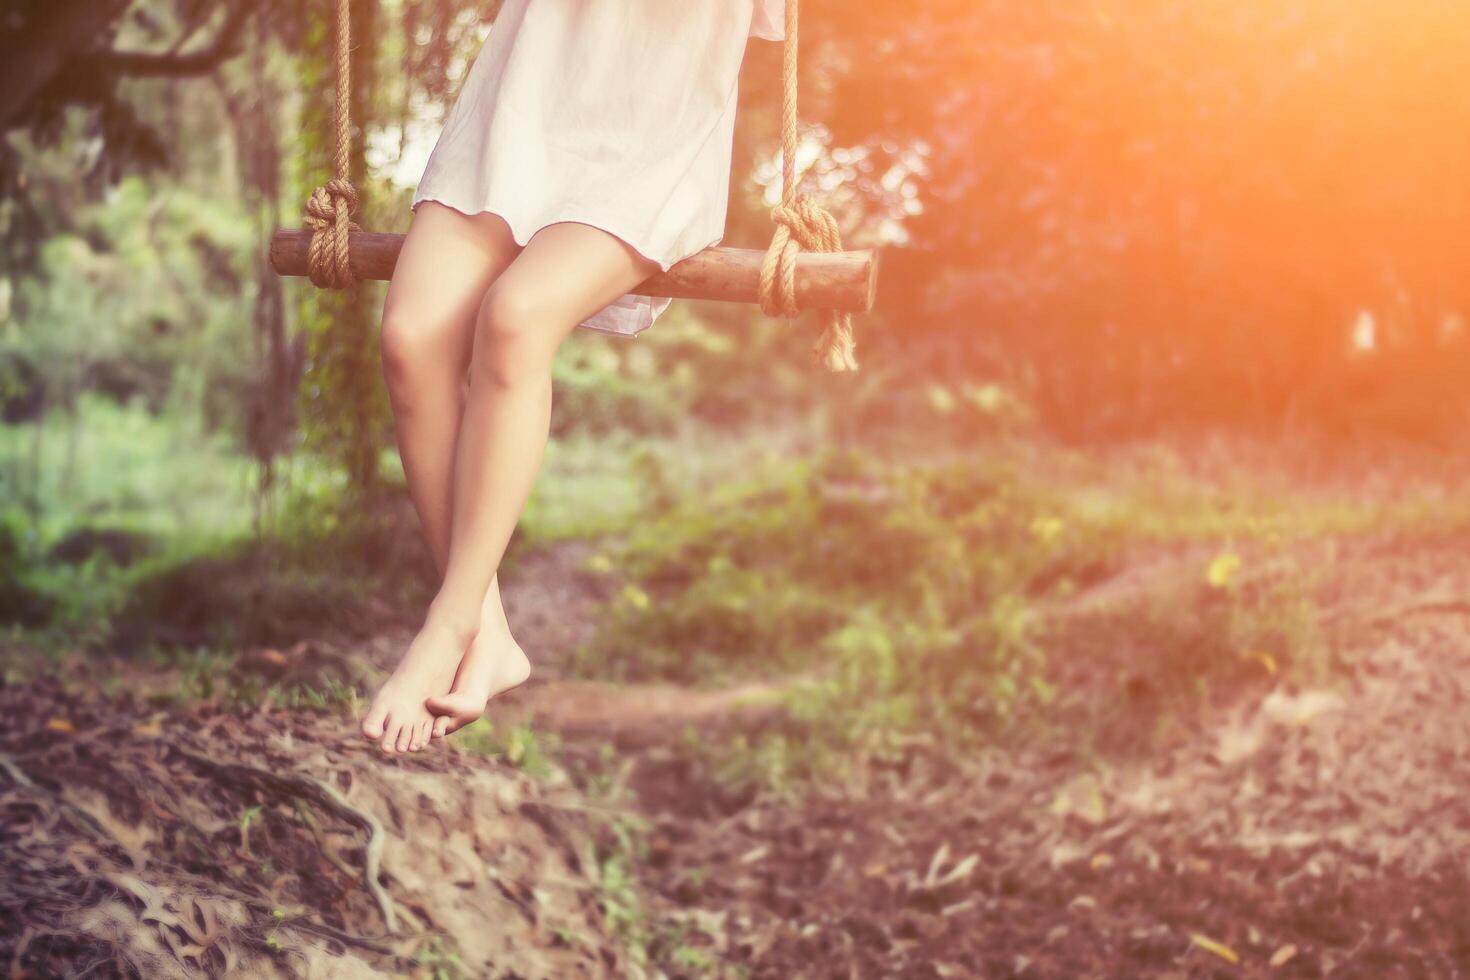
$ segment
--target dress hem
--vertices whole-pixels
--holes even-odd
[[[553,224],[570,222],[588,225],[618,238],[636,252],[640,258],[656,264],[660,272],[666,272],[682,258],[667,262],[654,255],[652,250],[638,238],[621,231],[611,222],[592,217],[585,212],[562,212],[547,220],[541,220],[528,232],[523,233],[520,219],[513,220],[506,211],[492,204],[473,209],[464,207],[436,194],[430,193],[413,199],[410,210],[416,209],[418,205],[426,201],[433,201],[467,216],[488,213],[496,215],[506,222],[518,246],[525,247],[536,233]],[[692,255],[724,240],[722,235],[713,239],[706,245],[688,254]]]
[[[472,211],[431,192],[421,196],[415,196],[410,205],[410,211],[414,211],[421,203],[432,201],[467,216],[489,213],[495,215],[505,222],[518,246],[525,247],[536,233],[553,224],[572,222],[596,228],[619,239],[643,259],[657,265],[660,273],[666,272],[682,258],[667,263],[651,254],[646,245],[637,244],[632,237],[612,227],[612,223],[586,216],[585,212],[569,212],[539,223],[535,228],[523,234],[519,219],[513,220],[504,210],[489,203]],[[585,319],[579,326],[612,336],[635,337],[651,327],[658,314],[654,314],[647,323],[631,331],[622,331],[596,325]],[[724,237],[722,233],[700,248],[689,253],[690,256],[720,243]],[[672,298],[663,297],[666,307]]]

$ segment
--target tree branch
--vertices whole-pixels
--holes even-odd
[[[23,44],[0,60],[0,133],[16,124],[39,92],[53,80],[71,58],[105,32],[127,10],[130,0],[59,0],[47,8],[40,22],[26,30]]]
[[[241,52],[242,28],[255,9],[255,4],[246,0],[236,0],[230,7],[225,21],[211,44],[190,53],[179,54],[172,51],[158,52],[108,51],[87,56],[103,72],[139,77],[181,77],[208,73],[225,61]]]

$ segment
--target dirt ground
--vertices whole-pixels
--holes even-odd
[[[1470,568],[1465,541],[1371,539],[1327,545],[1303,558],[1326,569],[1317,599],[1336,666],[1331,681],[1309,690],[1282,683],[1266,672],[1145,753],[1084,758],[1065,729],[962,756],[919,744],[905,761],[855,787],[790,806],[777,801],[729,799],[698,780],[676,753],[648,748],[646,714],[630,711],[641,801],[656,827],[648,874],[668,916],[702,929],[714,960],[746,967],[756,977],[1205,977],[1228,976],[1455,977],[1470,973],[1469,887],[1462,855],[1470,852],[1470,723],[1465,686],[1470,674]],[[1080,633],[1109,635],[1099,621],[1126,623],[1154,589],[1199,572],[1201,554],[1186,552],[1135,564],[1056,609],[1059,644]],[[1101,701],[1126,697],[1129,647],[1124,643],[1088,664],[1070,663],[1068,682]]]
[[[1301,691],[1264,680],[1164,748],[1129,760],[1077,759],[1064,733],[1029,747],[957,759],[920,751],[888,790],[859,801],[836,799],[792,813],[761,807],[697,829],[691,840],[674,848],[659,890],[673,900],[688,899],[679,853],[712,855],[697,901],[729,909],[752,925],[729,951],[759,976],[822,975],[835,963],[864,976],[1282,976],[1453,977],[1470,969],[1464,863],[1470,801],[1462,787],[1470,771],[1470,731],[1463,682],[1470,664],[1465,641],[1467,566],[1462,542],[1367,542],[1338,556],[1325,605],[1338,616],[1331,633],[1345,673],[1341,685]],[[1105,582],[1096,591],[1118,593],[1107,611],[1085,594],[1075,604],[1089,616],[1125,616],[1148,580],[1121,591]],[[1127,665],[1114,659],[1092,682],[1100,697],[1120,693],[1115,678]]]
[[[157,710],[130,698],[78,697],[42,680],[0,690],[0,950],[10,976],[267,977],[367,977],[410,972],[426,976],[596,977],[622,974],[624,957],[600,907],[595,848],[598,829],[576,792],[531,778],[503,761],[453,749],[389,762],[336,718],[313,712],[225,710],[211,705]]]
[[[1064,726],[960,754],[919,742],[899,761],[801,803],[731,794],[707,782],[679,749],[686,726],[714,734],[771,722],[770,686],[688,697],[676,689],[616,687],[560,679],[557,657],[583,637],[596,600],[571,573],[575,552],[526,563],[506,600],[527,646],[547,652],[538,680],[502,707],[502,717],[560,733],[573,768],[629,764],[635,807],[650,827],[642,875],[648,919],[700,954],[680,968],[686,976],[823,977],[1456,977],[1470,973],[1470,893],[1463,856],[1470,851],[1470,721],[1465,692],[1470,670],[1470,541],[1350,541],[1317,557],[1330,565],[1318,600],[1336,666],[1329,682],[1300,689],[1265,671],[1138,752],[1081,751]],[[41,680],[0,690],[0,954],[15,976],[129,973],[146,976],[351,976],[393,973],[534,977],[637,975],[610,917],[594,851],[606,827],[571,785],[535,779],[496,759],[458,750],[387,763],[321,712],[246,713],[213,705],[157,710],[125,698],[79,698]],[[1196,570],[1197,554],[1176,554],[1135,565],[1073,599],[1051,643],[1091,635],[1087,658],[1050,650],[1094,709],[1130,717],[1127,642],[1110,640],[1151,590]],[[330,652],[297,651],[318,670]]]

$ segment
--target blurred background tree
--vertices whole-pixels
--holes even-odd
[[[0,16],[0,83],[0,219],[5,231],[0,259],[6,320],[3,372],[9,421],[36,419],[53,406],[68,411],[83,388],[108,391],[122,400],[145,389],[156,404],[169,394],[188,401],[209,430],[224,429],[260,463],[261,486],[273,485],[275,459],[300,446],[338,461],[356,488],[371,489],[387,438],[386,411],[377,380],[374,334],[381,293],[373,286],[346,296],[287,289],[265,262],[265,241],[327,172],[332,55],[329,6],[294,0],[241,0],[223,5],[186,0],[105,3],[19,3]],[[399,204],[386,180],[368,173],[365,142],[396,128],[400,136],[445,97],[453,63],[460,72],[498,3],[390,2],[385,19],[373,1],[356,3],[354,178],[369,198],[365,221],[387,220]],[[384,58],[396,63],[379,78]]]
[[[911,311],[903,330],[943,334],[944,350],[966,349],[965,366],[987,363],[1027,379],[1049,423],[1072,435],[1156,430],[1200,421],[1269,429],[1284,422],[1324,425],[1337,433],[1364,427],[1419,438],[1458,432],[1466,409],[1456,390],[1467,366],[1465,278],[1455,272],[1470,195],[1459,176],[1470,147],[1470,94],[1459,75],[1470,22],[1453,2],[1387,6],[1368,0],[1300,0],[1266,4],[1141,0],[872,3],[858,16],[832,0],[812,0],[806,19],[826,41],[811,63],[822,65],[831,89],[812,117],[826,120],[836,145],[858,145],[898,167],[917,149],[923,162],[914,178],[924,210],[908,222],[908,247],[890,253],[883,293],[888,309]]]

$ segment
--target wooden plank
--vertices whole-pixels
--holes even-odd
[[[718,247],[707,249],[648,279],[633,291],[648,296],[718,300],[753,304],[758,302],[759,273],[764,251]],[[804,253],[797,259],[797,303],[804,309],[827,308],[855,312],[870,311],[875,297],[878,261],[876,249],[827,253]],[[360,279],[390,280],[404,239],[402,234],[361,232],[351,234],[351,266]],[[303,230],[276,231],[270,245],[270,262],[278,275],[307,276],[310,232]]]

